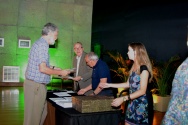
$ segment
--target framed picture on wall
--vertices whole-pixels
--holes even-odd
[[[0,47],[4,47],[4,38],[0,38]]]
[[[21,39],[19,39],[19,48],[30,48],[31,40]]]

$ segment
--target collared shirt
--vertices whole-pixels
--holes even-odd
[[[46,83],[46,84],[50,82],[50,75],[46,74],[43,73],[39,71],[39,65],[42,63],[46,63],[47,66],[50,67],[49,62],[49,52],[48,54],[49,45],[42,37],[34,43],[30,51],[29,57],[28,64],[26,71],[25,76],[27,79],[32,80],[39,83]]]
[[[79,67],[81,56],[77,56],[76,58],[77,60],[77,64],[76,73],[76,77],[78,75]]]
[[[95,90],[98,86],[100,82],[100,79],[105,78],[107,78],[107,83],[111,83],[110,70],[107,64],[103,61],[99,59],[96,64],[93,68],[92,79],[92,90]],[[103,89],[99,94],[99,95],[103,94],[101,95],[111,95],[112,93],[113,92],[109,89]]]

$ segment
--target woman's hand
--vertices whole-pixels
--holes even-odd
[[[101,89],[105,88],[109,88],[110,87],[108,83],[100,83],[99,86],[99,88],[103,88]]]
[[[123,102],[123,97],[119,97],[115,99],[114,99],[112,103],[110,104],[115,107],[116,107],[120,106]]]

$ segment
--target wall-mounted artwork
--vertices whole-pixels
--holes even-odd
[[[4,38],[0,38],[0,47],[4,47]]]
[[[19,48],[30,48],[31,40],[19,39]]]

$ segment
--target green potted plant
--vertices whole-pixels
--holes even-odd
[[[167,61],[165,62],[155,63],[154,65],[152,61],[153,67],[153,74],[155,81],[155,89],[152,90],[154,94],[153,93],[154,103],[154,110],[161,111],[161,112],[165,112],[167,110],[169,99],[170,101],[170,97],[169,93],[171,86],[172,81],[176,70],[180,63],[180,57],[177,55],[176,55],[172,57]]]
[[[107,51],[107,53],[110,57],[111,59],[112,57],[113,61],[115,61],[117,65],[110,68],[110,70],[114,72],[115,74],[115,76],[119,77],[123,83],[124,82],[127,81],[129,73],[129,68],[132,63],[131,60],[123,58],[123,56],[118,52],[111,51]],[[118,88],[118,93],[122,91],[124,88]]]

